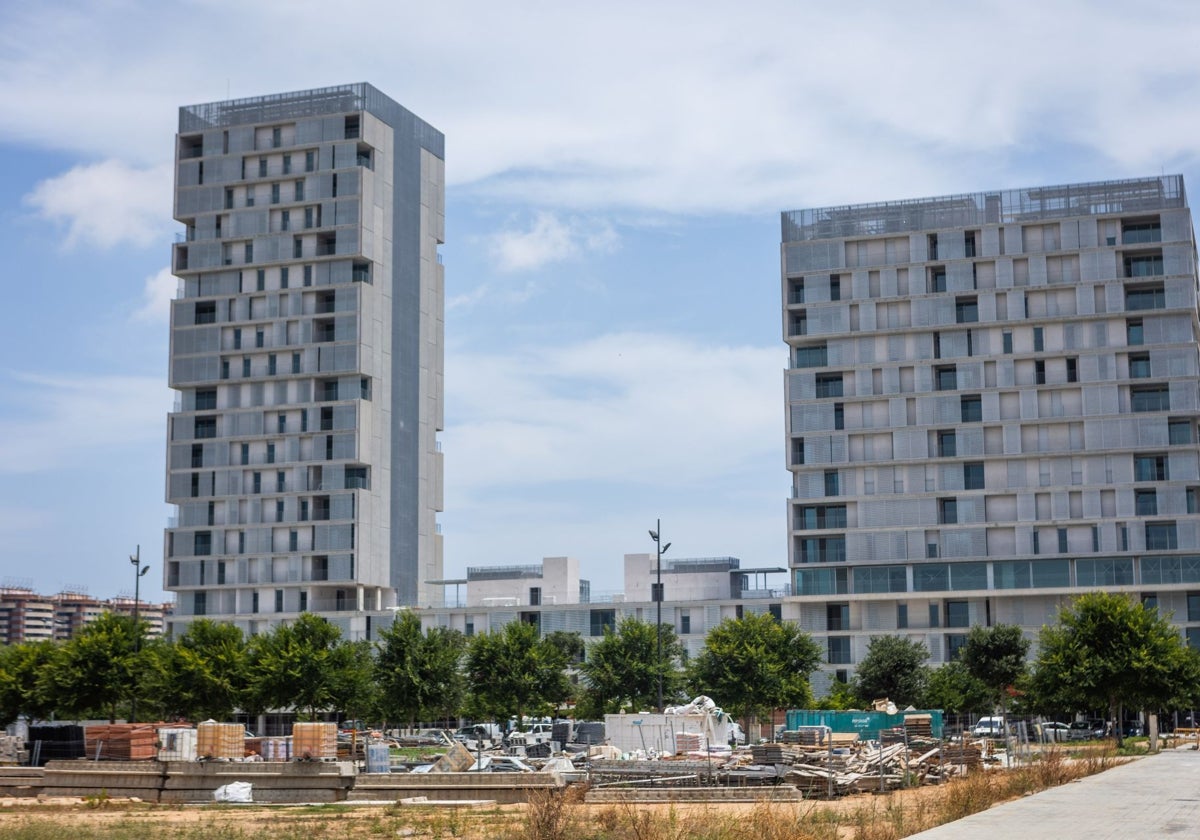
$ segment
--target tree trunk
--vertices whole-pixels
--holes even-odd
[[[1116,746],[1119,750],[1122,745],[1122,735],[1121,728],[1117,723],[1117,714],[1118,706],[1115,697],[1110,697],[1109,708],[1109,723],[1113,728],[1116,741]]]

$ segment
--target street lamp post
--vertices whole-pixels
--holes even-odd
[[[662,617],[663,588],[661,574],[662,568],[661,564],[662,556],[670,547],[670,543],[663,544],[660,537],[661,529],[661,520],[656,518],[656,529],[649,531],[650,536],[656,545],[656,582],[654,588],[653,599],[656,603],[656,629],[657,647],[656,652],[657,690],[657,709],[661,712],[663,708]]]
[[[141,566],[140,561],[140,544],[138,544],[135,555],[128,558],[135,569],[135,594],[133,614],[135,638],[135,655],[140,653],[141,630],[139,619],[140,593],[140,578],[149,571],[149,565]],[[130,723],[136,722],[136,710],[137,688],[135,683],[131,704]]]

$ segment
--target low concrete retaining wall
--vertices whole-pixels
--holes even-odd
[[[525,803],[533,791],[556,790],[564,787],[563,779],[552,773],[460,773],[397,774],[360,774],[348,798],[352,801],[395,801],[403,798],[424,797],[434,801],[493,800],[499,804]]]
[[[799,802],[803,800],[802,792],[790,785],[747,787],[623,787],[593,788],[585,794],[585,803],[642,803],[701,802],[719,803],[726,802]]]

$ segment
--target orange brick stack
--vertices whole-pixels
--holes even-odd
[[[85,741],[86,757],[92,759],[99,758],[107,760],[133,761],[152,760],[156,757],[156,726],[149,724],[108,724],[85,727]]]

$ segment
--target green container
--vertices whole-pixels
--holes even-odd
[[[862,739],[878,739],[880,730],[904,726],[905,713],[889,714],[884,712],[862,711],[788,710],[786,718],[787,729],[792,730],[808,726],[826,726],[836,733],[855,733]],[[942,737],[943,719],[942,710],[917,710],[907,714],[930,715],[932,733],[935,738]]]

